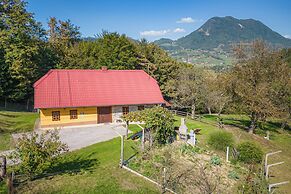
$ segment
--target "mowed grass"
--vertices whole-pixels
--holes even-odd
[[[64,155],[60,164],[51,168],[49,172],[55,175],[20,184],[16,189],[18,193],[107,193],[159,193],[159,189],[151,183],[123,169],[118,166],[120,157],[120,138],[115,138],[115,139],[90,146]],[[135,146],[136,142],[130,140],[125,142],[125,158],[129,158],[135,151],[130,147]]]
[[[237,144],[241,142],[247,141],[251,141],[259,145],[263,149],[265,153],[281,150],[282,153],[269,157],[268,162],[270,164],[279,162],[283,161],[286,163],[276,166],[270,168],[270,175],[269,182],[274,183],[284,181],[290,181],[290,183],[279,187],[278,191],[285,193],[291,192],[291,130],[287,126],[287,130],[280,129],[281,125],[277,120],[271,119],[266,123],[263,124],[260,129],[256,129],[258,134],[249,134],[246,130],[250,123],[250,121],[248,117],[244,115],[222,115],[223,121],[225,125],[225,129],[219,129],[217,126],[217,115],[204,115],[200,121],[198,120],[186,119],[186,124],[189,130],[191,129],[200,128],[202,129],[199,135],[196,136],[198,140],[198,145],[209,149],[207,145],[207,140],[210,134],[215,131],[220,130],[225,130],[233,134]],[[270,141],[264,139],[264,137],[266,130],[270,131]],[[176,116],[175,126],[180,126],[180,121],[181,117]],[[221,155],[223,153],[219,152],[217,153]],[[289,124],[290,127],[290,121]]]
[[[38,114],[37,113],[23,112],[0,111],[0,151],[7,150],[11,148],[12,148],[12,144],[11,139],[12,141],[11,134],[14,133],[32,131],[34,126],[35,121],[38,116]]]

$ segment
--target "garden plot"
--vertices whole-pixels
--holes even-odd
[[[213,153],[198,147],[193,147],[183,142],[176,142],[161,148],[157,148],[147,151],[130,161],[128,166],[134,170],[154,180],[168,188],[178,193],[233,193],[236,188],[236,184],[240,174],[245,170],[242,168],[236,168]]]

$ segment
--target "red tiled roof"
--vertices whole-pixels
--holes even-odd
[[[165,104],[159,87],[155,79],[150,76],[142,70],[50,70],[49,72],[37,81],[34,85],[34,108],[49,108],[72,107],[104,106],[117,105],[152,104]]]

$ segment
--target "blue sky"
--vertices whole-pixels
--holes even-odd
[[[232,16],[241,19],[253,18],[260,21],[282,35],[291,38],[291,0],[235,0],[179,0],[91,0],[28,0],[28,10],[34,13],[36,20],[42,22],[45,28],[47,25],[47,20],[52,16],[63,20],[70,19],[75,25],[79,26],[83,37],[92,36],[100,33],[103,30],[125,34],[130,37],[137,39],[144,37],[151,41],[164,37],[175,39],[187,35],[198,28],[211,17],[218,16]]]

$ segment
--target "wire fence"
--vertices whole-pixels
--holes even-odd
[[[34,108],[33,101],[29,100],[26,102],[11,102],[4,99],[0,99],[0,108],[1,110],[16,111],[23,111],[34,112]]]

